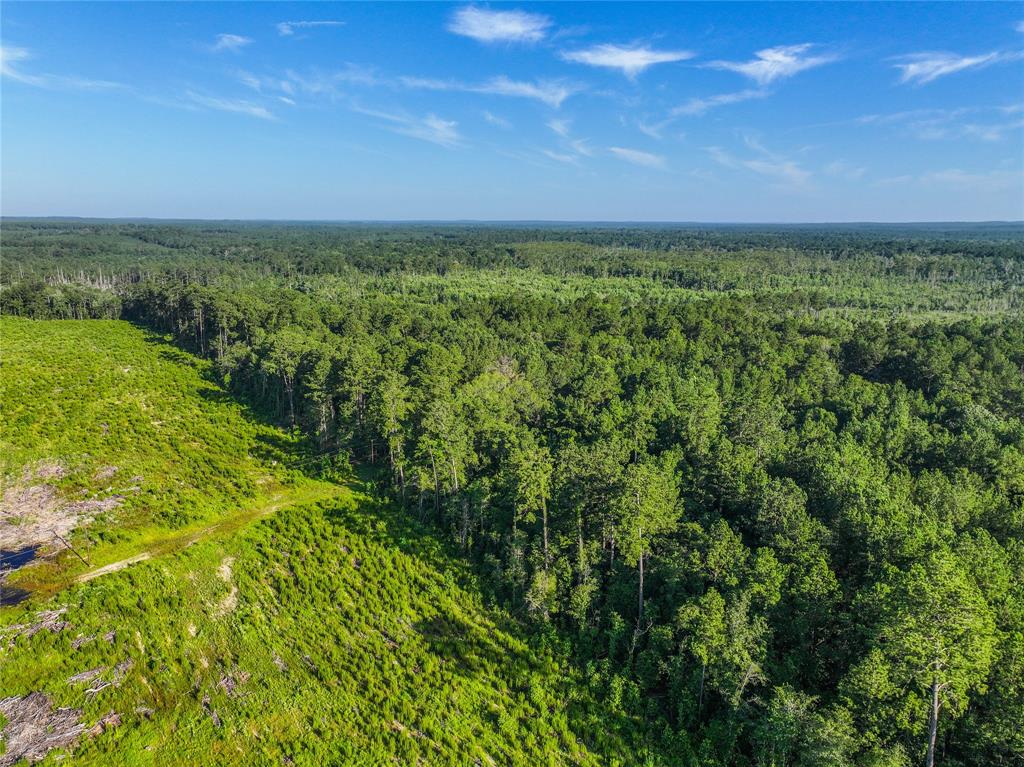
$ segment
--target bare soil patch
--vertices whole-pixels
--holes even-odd
[[[58,463],[47,462],[26,469],[20,479],[5,486],[0,501],[0,550],[17,551],[30,547],[59,544],[59,538],[67,538],[75,528],[100,514],[117,508],[125,499],[121,494],[72,502],[62,498],[53,482],[66,476],[66,469]]]

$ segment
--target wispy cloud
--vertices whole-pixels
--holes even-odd
[[[494,114],[489,111],[485,110],[482,113],[484,120],[490,124],[503,129],[510,129],[512,126],[508,120],[500,116]]]
[[[372,69],[362,65],[347,62],[342,68],[327,73],[315,71],[307,76],[300,75],[292,70],[287,70],[287,75],[293,83],[301,89],[314,94],[320,92],[334,92],[338,85],[376,86],[386,84],[386,80],[381,77]]]
[[[920,85],[929,83],[941,77],[964,71],[981,69],[1002,62],[1020,60],[1024,54],[1017,52],[1012,53],[997,51],[979,55],[967,56],[945,52],[921,52],[899,57],[894,65],[901,73],[899,82]]]
[[[714,61],[706,65],[710,68],[733,71],[748,77],[763,86],[780,79],[788,78],[800,72],[836,61],[838,56],[828,54],[816,55],[807,55],[814,46],[809,43],[796,45],[772,47],[755,52],[755,58],[746,62]]]
[[[651,168],[661,169],[665,167],[666,161],[663,156],[631,148],[617,147],[613,146],[608,148],[609,152],[618,158],[630,163],[641,166]]]
[[[483,43],[508,42],[526,43],[537,42],[543,39],[552,23],[551,19],[544,15],[517,10],[505,11],[494,11],[473,6],[466,6],[454,12],[447,29],[453,33],[472,38]]]
[[[641,120],[636,123],[636,127],[644,134],[652,138],[660,140],[664,137],[663,130],[673,121],[669,120],[665,120],[655,123],[646,122]]]
[[[695,54],[688,51],[653,50],[645,46],[623,46],[612,44],[600,44],[586,49],[562,52],[561,57],[566,61],[593,66],[620,70],[631,80],[648,68],[656,64],[677,62],[693,58]]]
[[[458,81],[416,77],[400,77],[397,82],[405,88],[446,91],[456,91],[536,99],[556,109],[567,99],[580,89],[576,86],[562,82],[541,80],[533,82],[515,81],[506,76],[498,76],[482,83],[475,84]]]
[[[227,99],[208,96],[189,91],[185,94],[189,101],[196,105],[210,109],[240,114],[265,120],[277,120],[276,116],[263,106],[249,101],[236,99]]]
[[[457,129],[457,122],[443,119],[431,113],[423,117],[416,117],[399,113],[392,113],[358,107],[353,107],[353,111],[384,121],[389,129],[396,133],[450,148],[458,146],[463,141]]]
[[[564,137],[568,137],[570,132],[570,121],[566,119],[552,119],[546,123],[547,127],[560,136]]]
[[[18,47],[4,46],[0,48],[0,74],[15,80],[29,84],[38,84],[35,80],[37,76],[30,75],[20,71],[16,65],[20,62],[25,61],[31,58],[30,52],[26,49]]]
[[[641,120],[636,123],[636,127],[643,133],[651,137],[659,140],[663,138],[666,129],[681,118],[700,116],[713,109],[728,105],[755,99],[767,97],[770,93],[763,89],[748,89],[742,91],[705,97],[695,97],[684,103],[670,110],[664,118],[657,121]]]
[[[575,88],[563,83],[551,81],[524,82],[520,81],[514,81],[504,75],[492,79],[481,85],[467,89],[475,92],[499,95],[522,97],[535,99],[556,108],[560,106],[564,100],[576,92]]]
[[[702,115],[711,109],[755,99],[763,98],[770,94],[764,89],[748,89],[742,91],[705,97],[696,97],[683,104],[672,109],[669,113],[671,117],[694,116]]]
[[[550,119],[545,123],[547,127],[559,136],[561,145],[559,151],[549,150],[542,150],[543,154],[558,161],[579,165],[584,158],[593,156],[594,150],[586,139],[573,137],[571,127],[571,120],[563,118]]]
[[[847,180],[858,180],[863,177],[866,171],[864,167],[854,165],[843,160],[838,160],[830,163],[823,169],[826,175]]]
[[[373,71],[360,65],[349,63],[332,72],[315,71],[301,74],[293,70],[288,70],[282,75],[259,75],[242,69],[235,73],[240,83],[260,94],[276,94],[291,98],[298,94],[314,97],[326,97],[333,100],[343,97],[345,93],[343,86],[375,86],[387,83]]]
[[[588,143],[586,139],[576,139],[569,141],[570,148],[576,153],[583,156],[589,157],[593,156],[594,152],[593,148]]]
[[[316,28],[319,27],[328,27],[343,26],[346,22],[335,20],[303,20],[299,21],[291,21],[281,22],[276,25],[279,35],[284,36],[293,36],[296,30]]]
[[[281,91],[289,95],[294,94],[296,89],[294,81],[287,77],[280,77],[260,76],[244,70],[239,70],[236,75],[240,83],[258,93],[263,93],[266,91]]]
[[[919,175],[905,174],[880,179],[872,185],[882,187],[916,185],[928,188],[943,187],[955,189],[965,192],[1001,192],[1020,188],[1020,177],[1018,172],[1001,169],[986,171],[965,171],[957,167],[924,173]]]
[[[994,124],[983,124],[969,123],[961,126],[961,135],[973,138],[988,142],[999,142],[1010,136],[1018,135],[1024,127],[1024,120],[1020,119],[1013,121]]]
[[[800,190],[806,188],[813,175],[793,160],[767,149],[754,139],[746,138],[745,144],[756,153],[754,157],[740,158],[716,146],[707,147],[706,151],[715,162],[727,168],[747,170],[772,180],[777,188],[789,190]]]
[[[212,52],[221,52],[225,51],[235,53],[239,52],[242,48],[253,43],[252,39],[244,36],[233,34],[223,33],[217,36],[215,41],[211,48]]]
[[[3,45],[0,49],[0,76],[28,85],[45,89],[94,91],[115,90],[129,90],[128,86],[118,82],[80,77],[73,75],[63,75],[43,73],[28,73],[19,64],[32,58],[31,53],[28,49]]]
[[[1019,189],[1020,181],[1019,173],[1005,170],[996,170],[985,172],[970,172],[959,169],[948,169],[924,174],[919,180],[926,185],[942,185],[969,191],[983,191],[992,192],[1015,188]]]
[[[541,153],[550,159],[567,164],[578,165],[579,163],[579,159],[578,155],[558,152],[542,148]]]
[[[359,64],[348,63],[343,68],[330,72],[315,71],[304,75],[289,69],[283,76],[263,76],[241,71],[237,76],[244,85],[258,92],[284,91],[288,96],[299,92],[314,96],[341,97],[345,95],[342,86],[359,86],[366,87],[381,86],[398,89],[445,91],[462,92],[534,99],[557,109],[569,97],[580,90],[580,86],[560,81],[517,81],[505,76],[498,76],[479,83],[468,83],[457,80],[412,76],[389,77]]]
[[[1014,25],[1014,29],[1018,32],[1024,34],[1024,20],[1020,20]]]
[[[974,139],[989,142],[998,142],[1014,134],[1024,126],[1024,120],[1018,118],[1008,119],[1003,115],[1018,115],[1021,111],[1021,104],[995,107],[964,107],[953,109],[928,109],[910,110],[893,113],[865,115],[855,119],[854,124],[865,125],[894,126],[919,140],[943,140]]]

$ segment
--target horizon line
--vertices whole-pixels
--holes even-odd
[[[714,221],[639,219],[558,219],[418,218],[309,218],[221,217],[201,218],[165,216],[87,216],[65,215],[12,215],[0,214],[0,221],[137,222],[199,223],[329,224],[338,225],[370,224],[381,225],[580,225],[715,226],[906,226],[997,225],[1024,226],[1024,219],[928,220],[887,220],[807,221],[760,221],[726,220]]]

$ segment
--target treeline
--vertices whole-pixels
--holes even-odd
[[[340,450],[387,471],[396,501],[441,527],[474,560],[504,600],[531,620],[547,642],[567,636],[610,707],[646,720],[668,758],[694,764],[819,765],[909,765],[922,763],[932,740],[943,764],[1020,764],[1024,715],[1024,326],[1018,321],[913,324],[787,316],[784,303],[733,297],[678,305],[629,305],[608,297],[563,302],[545,298],[407,299],[380,292],[328,302],[288,289],[231,290],[150,285],[127,300],[124,313],[213,358],[230,387],[311,434],[329,456]]]
[[[823,291],[829,306],[861,310],[1002,312],[1020,310],[1024,277],[1024,228],[1016,224],[930,229],[920,227],[776,228],[752,230],[734,226],[711,229],[668,227],[472,227],[412,225],[387,227],[367,225],[145,224],[34,222],[4,223],[0,287],[41,279],[54,288],[74,282],[102,289],[171,276],[178,281],[202,284],[237,278],[283,280],[291,286],[331,274],[348,280],[390,276],[449,276],[475,272],[529,271],[556,277],[643,279],[667,288],[711,292],[756,292]]]

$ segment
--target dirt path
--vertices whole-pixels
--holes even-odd
[[[319,501],[337,496],[347,491],[347,487],[326,483],[318,483],[312,486],[303,486],[290,492],[276,495],[260,506],[240,512],[199,530],[191,529],[176,531],[149,543],[142,552],[83,573],[75,578],[75,582],[82,583],[126,568],[132,565],[155,557],[174,553],[214,535],[234,531],[257,519],[267,516],[285,507],[302,503]]]
[[[85,582],[99,577],[125,568],[131,565],[151,558],[150,552],[143,552],[143,553],[109,564],[81,575],[77,578],[77,582]]]

